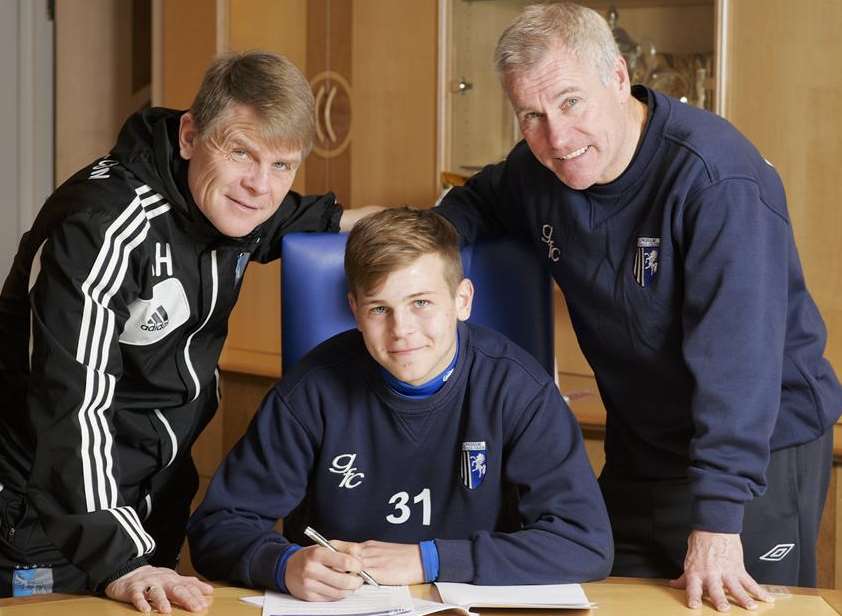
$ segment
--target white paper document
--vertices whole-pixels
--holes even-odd
[[[349,596],[339,601],[325,602],[313,602],[300,600],[286,594],[267,591],[264,598],[262,616],[313,616],[328,615],[355,616],[408,616],[414,613],[413,602],[407,586],[384,586],[376,587],[365,585]]]
[[[507,608],[544,608],[567,609],[585,609],[595,606],[587,598],[580,584],[497,586],[481,586],[468,584],[435,582],[443,603],[468,608],[496,607]]]

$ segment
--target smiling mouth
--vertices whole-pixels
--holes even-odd
[[[228,195],[229,200],[230,200],[235,204],[241,207],[250,211],[256,211],[258,208],[247,203],[241,201]]]
[[[410,354],[417,351],[423,347],[418,347],[416,348],[404,349],[394,350],[390,350],[386,351],[393,356],[398,356],[398,357]]]
[[[577,158],[581,156],[589,150],[591,146],[588,145],[569,153],[563,156],[559,157],[560,160],[565,161],[569,161]]]

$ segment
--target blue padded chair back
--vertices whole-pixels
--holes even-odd
[[[470,321],[481,324],[499,331],[533,354],[551,375],[554,369],[554,325],[551,287],[547,271],[528,247],[513,239],[508,238],[465,246],[461,252],[465,274],[474,283],[475,293]],[[347,301],[347,289],[344,273],[344,254],[347,234],[297,233],[286,235],[282,241],[282,365],[285,372],[319,343],[336,334],[356,326]]]

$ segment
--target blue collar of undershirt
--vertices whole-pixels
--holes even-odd
[[[414,399],[422,399],[430,397],[439,391],[445,384],[453,372],[459,357],[459,333],[457,329],[456,346],[456,351],[452,360],[444,370],[432,379],[420,385],[416,386],[398,379],[384,368],[381,367],[380,371],[388,387],[398,394],[402,396]]]

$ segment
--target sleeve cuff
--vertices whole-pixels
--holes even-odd
[[[326,215],[323,224],[324,227],[327,232],[339,232],[341,218],[344,211],[343,207],[333,194],[334,193],[329,193],[324,197],[333,199],[333,204],[326,209]]]
[[[739,534],[742,530],[744,504],[725,500],[699,499],[694,501],[692,521],[694,529],[712,532]]]
[[[265,589],[280,590],[277,584],[280,563],[285,554],[291,546],[287,543],[275,542],[274,541],[265,543],[259,547],[250,561],[249,568],[249,576],[252,587]]]
[[[301,549],[301,546],[296,544],[291,544],[283,554],[277,564],[275,573],[276,583],[279,590],[283,593],[290,594],[285,583],[285,573],[288,561],[291,556],[299,550]]]
[[[437,580],[439,573],[439,555],[434,539],[427,541],[423,541],[419,543],[420,550],[425,583],[431,583]]]
[[[439,557],[439,566],[438,581],[469,583],[473,581],[475,574],[475,569],[472,551],[473,546],[471,540],[434,540]]]

